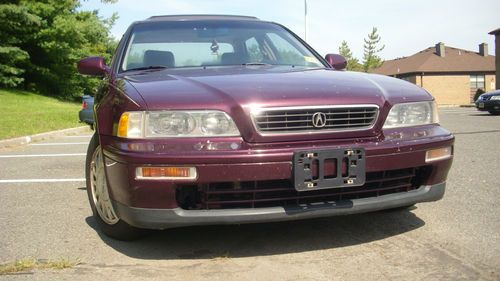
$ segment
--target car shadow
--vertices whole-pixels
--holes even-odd
[[[475,116],[490,117],[496,116],[497,115],[491,114],[487,112],[482,113],[478,112],[479,113],[468,114],[468,116]]]
[[[141,259],[211,259],[221,257],[247,257],[304,252],[325,249],[338,248],[366,243],[401,234],[424,226],[425,222],[419,218],[409,209],[402,210],[383,211],[371,213],[309,220],[259,224],[216,226],[202,226],[171,229],[160,231],[152,231],[151,235],[147,236],[140,240],[132,242],[117,241],[106,236],[98,230],[97,223],[93,217],[88,217],[86,221],[88,225],[96,230],[100,237],[107,245],[128,256]]]

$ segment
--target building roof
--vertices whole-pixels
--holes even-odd
[[[492,35],[496,35],[500,34],[500,28],[498,28],[490,32],[488,33]]]
[[[372,71],[374,73],[389,75],[394,75],[411,73],[462,72],[495,72],[495,56],[483,56],[476,52],[450,47],[445,47],[445,55],[443,58],[436,53],[436,47],[430,47],[411,56],[399,58],[392,60],[385,61],[382,66]]]

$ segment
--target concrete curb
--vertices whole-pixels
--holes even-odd
[[[88,125],[84,126],[72,128],[46,132],[29,136],[19,137],[10,139],[0,140],[0,149],[8,148],[18,146],[25,145],[33,142],[40,141],[57,137],[68,135],[74,135],[84,133],[90,133],[92,132]]]

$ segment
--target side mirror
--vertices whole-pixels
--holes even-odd
[[[103,57],[88,57],[79,61],[77,66],[79,73],[86,75],[97,76],[102,76],[110,72],[110,68],[105,64],[105,61]]]
[[[342,55],[336,54],[328,54],[324,57],[327,61],[334,69],[339,70],[343,70],[345,69],[347,65],[347,61],[346,60]]]

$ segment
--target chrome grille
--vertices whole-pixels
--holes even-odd
[[[378,114],[378,107],[375,105],[362,105],[360,106],[339,106],[317,107],[300,107],[278,108],[267,108],[258,110],[252,113],[252,117],[257,130],[261,133],[266,134],[273,133],[289,133],[312,132],[337,131],[344,130],[358,130],[371,128],[375,124]],[[326,122],[313,122],[314,117],[320,115],[326,117]],[[318,123],[324,126],[315,126]]]

